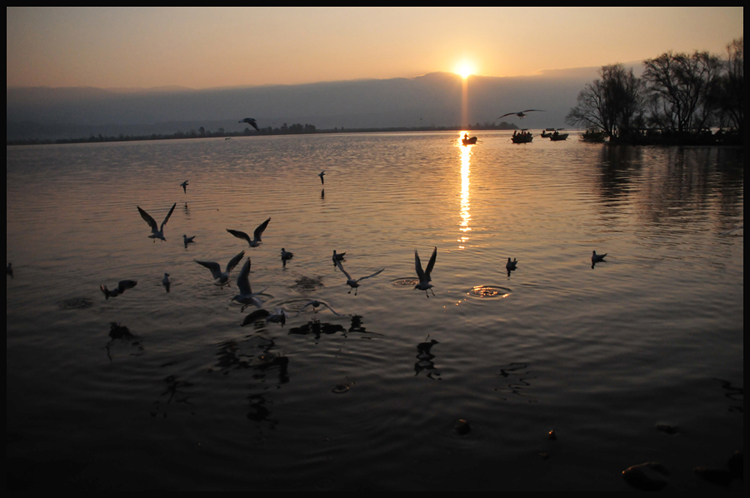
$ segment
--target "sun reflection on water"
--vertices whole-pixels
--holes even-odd
[[[470,192],[469,188],[470,184],[469,180],[470,174],[470,160],[474,145],[463,145],[461,137],[468,132],[462,130],[457,141],[457,145],[461,154],[461,191],[460,212],[461,220],[460,227],[461,235],[458,240],[459,244],[459,249],[464,249],[464,245],[469,239],[469,233],[471,230],[469,223],[471,219],[470,212]]]

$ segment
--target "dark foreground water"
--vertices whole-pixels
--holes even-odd
[[[744,172],[742,148],[617,148],[536,138],[532,144],[512,145],[508,133],[486,132],[476,146],[461,147],[456,133],[312,135],[7,148],[7,257],[15,273],[7,278],[7,485],[9,489],[325,490],[378,489],[417,491],[468,490],[629,490],[621,471],[635,464],[657,461],[669,470],[665,490],[722,489],[692,472],[696,466],[724,469],[731,454],[743,446],[743,230],[727,231],[743,224]],[[251,285],[261,291],[264,309],[284,308],[291,314],[285,325],[260,321],[242,328],[242,319],[255,309],[230,302],[238,287],[220,288],[194,259],[225,263],[242,249],[252,259]],[[435,246],[434,296],[415,289],[415,248],[425,267]],[[153,241],[136,205],[161,222],[174,202],[176,208],[165,229],[167,242]],[[344,267],[355,279],[385,269],[349,294],[345,276],[330,262],[333,250],[346,253]],[[227,228],[249,232],[270,216],[261,247],[255,248],[225,232]],[[98,287],[134,279],[138,286],[107,300]],[[111,322],[127,327],[130,335],[111,338]],[[324,308],[302,307],[313,299],[324,300],[339,316]],[[606,261],[591,267],[591,251],[608,254]],[[508,256],[520,262],[510,277],[504,269]],[[285,267],[280,258],[281,247],[296,254]],[[468,434],[455,429],[459,418],[469,422]],[[161,283],[164,272],[171,274],[169,293]],[[181,235],[196,236],[194,244],[184,247]],[[743,489],[736,478],[727,487]]]

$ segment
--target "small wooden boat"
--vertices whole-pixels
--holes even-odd
[[[567,139],[569,135],[568,133],[561,134],[556,132],[549,136],[549,138],[553,141],[562,141]]]
[[[510,138],[515,144],[522,143],[530,143],[533,139],[533,135],[525,130],[522,130],[521,133],[515,134]]]
[[[462,143],[463,145],[467,145],[476,144],[477,140],[477,138],[475,135],[474,137],[466,138],[462,138]]]
[[[589,129],[584,133],[580,134],[582,141],[586,142],[597,143],[601,143],[605,141],[606,137],[605,132],[600,130],[593,130]]]

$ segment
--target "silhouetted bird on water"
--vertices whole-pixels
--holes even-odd
[[[281,248],[281,258],[284,266],[285,266],[287,261],[293,258],[294,254],[291,252],[285,250],[285,248]]]
[[[249,280],[249,276],[251,265],[251,259],[248,257],[237,279],[237,285],[240,293],[232,298],[232,300],[243,304],[242,311],[249,305],[252,304],[259,308],[262,306],[262,302],[255,296],[262,294],[268,287],[259,292],[255,293],[252,292]]]
[[[162,285],[166,288],[166,292],[169,292],[171,283],[168,277],[169,277],[169,274],[168,273],[164,273],[164,277],[162,281]]]
[[[357,291],[359,286],[360,286],[359,281],[369,278],[373,277],[381,273],[385,269],[382,269],[372,274],[355,280],[350,275],[343,267],[340,261],[335,261],[338,268],[344,273],[347,278],[347,283],[350,287],[349,294],[353,288],[355,291],[355,296],[357,295]]]
[[[315,313],[317,313],[317,308],[322,305],[329,309],[329,310],[335,314],[335,315],[340,316],[336,311],[331,308],[328,304],[322,301],[318,300],[312,300],[303,306],[300,310],[295,317],[302,313],[306,307],[312,305]]]
[[[533,109],[528,109],[523,111],[517,112],[513,112],[507,113],[495,119],[500,119],[507,116],[514,115],[519,116],[517,117],[521,118],[525,117],[527,112],[538,111],[544,112],[543,110]]]
[[[514,259],[512,262],[509,256],[506,266],[506,269],[509,277],[511,274],[511,272],[516,270],[517,261],[514,257]]]
[[[180,185],[183,189],[185,194],[186,192],[186,188],[188,184],[188,181],[186,181],[180,184]]]
[[[592,254],[591,260],[592,262],[592,268],[594,268],[595,264],[601,262],[606,262],[604,258],[608,255],[606,253],[602,255],[597,255],[595,249]]]
[[[185,233],[183,236],[184,244],[185,248],[187,248],[187,245],[190,243],[194,243],[195,236],[187,237]]]
[[[324,185],[324,181],[325,169],[318,174],[319,178],[320,177],[322,185],[323,183]]]
[[[104,294],[106,300],[110,297],[115,297],[125,292],[125,290],[130,289],[136,286],[137,281],[131,280],[124,280],[119,282],[117,288],[110,291],[104,284],[100,285],[100,289]]]
[[[246,118],[241,121],[238,122],[241,123],[247,123],[249,124],[258,131],[259,131],[256,120],[253,118]]]

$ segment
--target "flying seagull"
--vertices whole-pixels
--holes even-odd
[[[164,234],[164,227],[175,209],[176,203],[174,203],[161,225],[160,227],[157,227],[156,221],[146,212],[138,206],[137,207],[143,219],[148,223],[151,228],[152,234],[147,237],[154,239],[154,243],[157,238],[163,240],[161,241],[166,241]]]
[[[317,313],[317,308],[322,305],[329,309],[331,311],[338,316],[342,316],[334,310],[326,303],[322,301],[318,300],[312,300],[303,306],[300,310],[295,317],[302,313],[306,307],[312,305],[315,313]]]
[[[268,287],[259,292],[255,293],[252,292],[249,280],[249,274],[251,266],[251,259],[248,257],[237,279],[237,285],[240,293],[232,298],[232,300],[243,304],[242,311],[249,305],[252,304],[261,309],[262,303],[257,296],[265,291]]]
[[[507,113],[495,119],[500,119],[507,116],[514,115],[519,116],[517,117],[521,118],[525,117],[527,112],[538,111],[544,112],[543,110],[533,109],[528,109],[523,111],[517,112],[513,112]]]
[[[186,188],[188,184],[188,182],[187,180],[182,183],[179,185],[183,188],[184,192],[185,194],[186,192]]]
[[[382,269],[370,275],[362,277],[356,280],[352,278],[348,272],[344,269],[342,264],[340,261],[336,261],[337,267],[344,273],[347,278],[347,283],[350,287],[349,294],[353,288],[355,291],[355,296],[357,295],[357,291],[359,286],[360,286],[359,281],[369,278],[373,277],[381,273],[385,269]]]
[[[253,118],[246,118],[238,122],[241,123],[247,123],[249,124],[258,131],[259,131],[256,120]]]
[[[249,243],[250,247],[258,247],[261,242],[261,237],[263,233],[271,219],[270,217],[256,228],[253,235],[254,235],[252,239],[244,232],[236,230],[225,229],[234,236],[241,239],[245,240]]]
[[[229,285],[229,275],[230,273],[242,259],[246,251],[243,250],[229,261],[226,266],[226,269],[223,273],[219,264],[215,262],[201,261],[195,260],[195,262],[209,269],[213,277],[216,281],[215,283],[220,286]]]
[[[136,286],[137,281],[133,280],[123,280],[118,283],[118,287],[110,291],[104,284],[100,285],[100,289],[104,294],[106,300],[110,297],[115,297],[125,292],[125,290],[130,289]]]
[[[434,266],[436,260],[437,248],[435,247],[425,270],[423,271],[417,250],[415,248],[415,268],[420,282],[413,288],[421,290],[425,290],[428,298],[429,296],[428,291],[434,286],[430,283],[431,279],[431,272]],[[432,291],[433,295],[434,297],[434,291]]]

